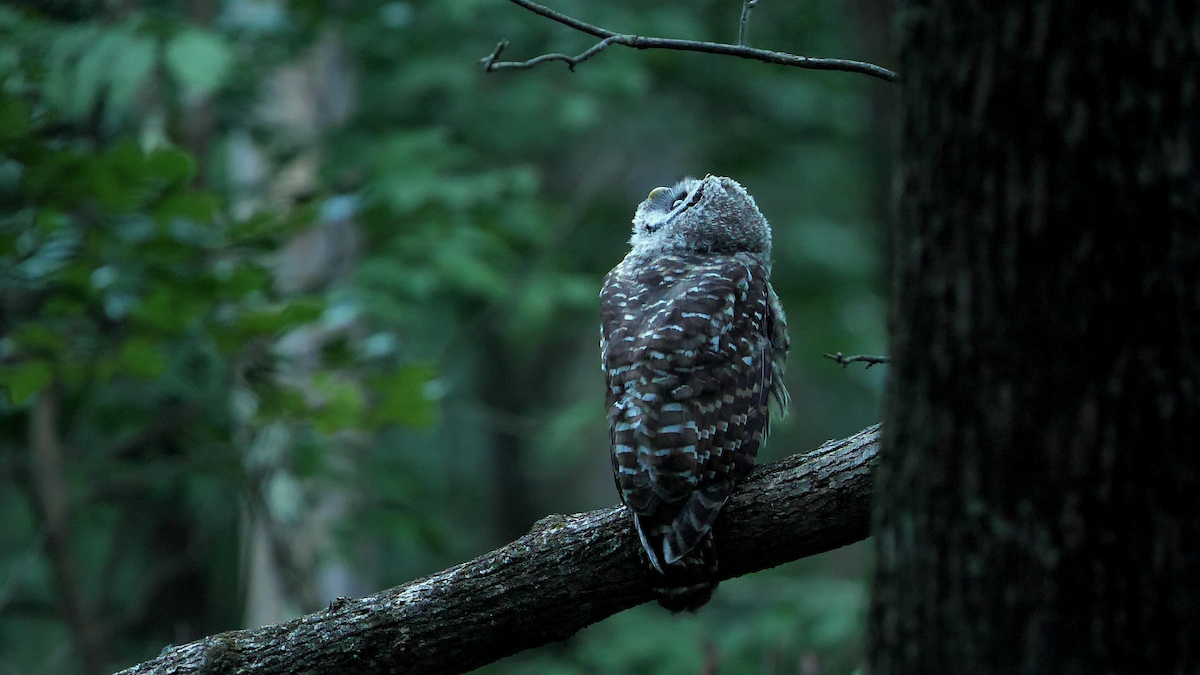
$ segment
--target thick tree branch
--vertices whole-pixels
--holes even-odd
[[[586,513],[544,518],[518,541],[440,573],[360,600],[339,599],[327,609],[286,623],[220,634],[167,651],[157,658],[124,671],[120,675],[207,673],[279,674],[460,673],[523,650],[568,637],[589,624],[652,599],[651,574],[624,507]],[[735,577],[859,541],[867,536],[873,492],[872,475],[880,434],[878,424],[846,439],[829,442],[813,451],[758,468],[730,500],[713,528],[722,579]]]
[[[576,65],[615,43],[638,49],[662,49],[719,54],[761,61],[772,64],[812,69],[861,73],[891,82],[897,79],[893,71],[871,63],[842,59],[813,58],[731,44],[619,34],[575,19],[528,0],[509,0],[535,13],[601,39],[599,43],[575,57],[559,53],[542,55],[526,61],[499,61],[500,55],[508,45],[507,41],[499,43],[493,53],[481,60],[486,72],[507,69],[527,69],[549,61],[564,61],[572,71]],[[749,11],[744,6],[742,23],[739,29],[740,39],[744,38],[745,24],[749,17]],[[751,8],[758,2],[748,4]]]

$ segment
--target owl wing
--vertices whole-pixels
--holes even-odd
[[[768,425],[767,400],[776,382],[782,383],[775,351],[775,315],[766,270],[746,255],[717,258],[665,258],[647,266],[620,265],[606,278],[602,298],[602,356],[608,385],[607,396],[615,480],[623,501],[633,511],[642,542],[656,567],[675,562],[692,550],[708,531],[736,482],[750,472]]]

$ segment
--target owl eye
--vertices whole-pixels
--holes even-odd
[[[684,203],[685,199],[684,197],[680,197],[672,203],[671,208],[673,210],[678,207]]]

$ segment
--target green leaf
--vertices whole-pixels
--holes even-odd
[[[87,197],[90,193],[87,178],[93,161],[72,149],[45,151],[31,158],[21,181],[23,191],[31,201],[46,206],[57,206],[63,209],[73,209],[77,203]]]
[[[166,146],[162,146],[155,149],[146,156],[146,167],[151,174],[172,184],[184,183],[190,180],[195,171],[195,160],[188,153],[178,149]]]
[[[282,305],[276,305],[243,312],[236,318],[235,329],[247,337],[274,335],[299,325],[317,320],[324,309],[324,302],[319,298],[300,297]]]
[[[323,467],[324,463],[323,447],[318,436],[310,431],[306,433],[301,432],[295,442],[291,446],[291,467],[297,477],[302,479],[317,476]]]
[[[67,339],[46,325],[38,323],[26,323],[14,330],[14,337],[19,348],[24,351],[36,351],[52,355],[66,349],[68,345]]]
[[[229,48],[218,34],[208,31],[191,28],[180,32],[170,41],[166,51],[166,64],[171,74],[184,90],[186,96],[197,98],[206,97],[222,85],[226,79],[233,57]]]
[[[147,183],[148,175],[145,158],[140,148],[130,141],[124,140],[118,142],[89,164],[89,174],[94,192],[101,205],[111,211],[135,211],[142,205],[148,196],[143,186]]]
[[[41,360],[33,360],[0,370],[0,381],[7,387],[10,399],[14,405],[24,405],[32,395],[44,388],[51,382],[53,375],[53,370],[48,362]]]
[[[93,43],[84,50],[74,70],[73,91],[64,112],[73,119],[81,120],[89,115],[108,83],[113,62],[122,51],[125,35],[117,31],[106,31]]]
[[[43,311],[45,315],[53,317],[73,317],[77,318],[86,316],[87,306],[81,301],[73,298],[62,296],[56,296],[48,299],[43,307]]]
[[[158,223],[168,223],[172,218],[181,217],[189,218],[198,223],[207,223],[212,221],[219,209],[219,199],[215,194],[205,191],[188,191],[171,195],[165,198],[162,203],[154,212]]]
[[[279,418],[284,419],[303,419],[309,414],[310,410],[301,393],[293,389],[278,387],[266,387],[260,394],[260,403],[258,411],[260,416],[267,419]]]
[[[29,119],[29,106],[22,101],[0,93],[0,149],[5,144],[24,135],[28,129]]]
[[[324,402],[315,412],[312,418],[313,427],[323,433],[331,433],[342,429],[353,428],[359,424],[364,406],[361,392],[354,384],[338,380],[328,374],[320,374],[314,378],[314,384],[324,397]]]
[[[433,364],[423,363],[404,365],[392,373],[381,375],[373,379],[371,384],[381,397],[379,402],[371,413],[370,420],[374,425],[399,424],[411,427],[426,427],[434,422],[434,403],[427,394],[430,382],[434,380],[437,374]]]
[[[117,368],[119,373],[139,378],[150,379],[161,375],[166,369],[166,363],[156,342],[145,337],[136,336],[128,338],[122,346],[118,357]]]
[[[78,65],[82,55],[94,47],[102,34],[99,26],[86,24],[70,27],[55,33],[45,57],[46,69],[43,92],[47,104],[51,108],[70,117],[74,115],[78,105],[76,98],[80,91],[78,84]]]
[[[50,234],[68,225],[70,221],[66,215],[52,207],[48,207],[39,210],[35,218],[35,225],[38,231],[43,234]]]
[[[212,299],[203,295],[192,292],[187,288],[165,284],[157,284],[149,294],[136,308],[132,314],[138,325],[169,334],[180,334],[195,318],[203,316],[209,309],[212,303]]]
[[[250,263],[238,263],[228,260],[228,264],[215,266],[213,276],[217,278],[221,296],[230,299],[241,299],[246,295],[255,291],[264,292],[269,290],[271,279],[267,270],[257,265]]]
[[[297,325],[314,321],[320,318],[325,309],[325,303],[323,299],[315,297],[300,297],[291,300],[286,306],[283,311],[284,318],[289,326]]]
[[[156,42],[152,37],[130,35],[126,36],[120,48],[110,65],[111,70],[108,97],[109,116],[122,116],[131,111],[135,102],[135,97],[152,74],[156,58]]]
[[[69,390],[91,385],[94,381],[91,376],[94,371],[93,364],[81,358],[75,352],[65,351],[58,355],[55,365],[57,380]]]

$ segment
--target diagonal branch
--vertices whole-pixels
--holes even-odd
[[[651,575],[623,506],[587,513],[543,518],[521,539],[476,559],[428,577],[360,600],[338,599],[325,610],[281,624],[224,633],[172,649],[157,658],[124,671],[120,675],[208,673],[347,675],[362,673],[450,674],[464,672],[523,650],[569,637],[585,626],[651,599]],[[878,424],[848,438],[829,442],[813,451],[758,468],[730,500],[714,527],[721,579],[743,575],[858,541],[867,537],[873,492],[872,479],[880,433]]]
[[[511,2],[542,16],[563,24],[579,31],[601,38],[614,37],[617,33],[583,22],[528,0],[510,0]]]
[[[717,54],[756,60],[772,64],[811,69],[860,73],[895,83],[897,76],[893,71],[871,63],[851,60],[807,57],[731,44],[619,34],[575,19],[528,0],[509,0],[535,13],[601,39],[597,44],[575,57],[557,53],[544,55],[525,61],[499,61],[499,56],[507,46],[507,42],[499,43],[493,53],[480,60],[486,72],[509,69],[527,69],[549,61],[564,61],[572,71],[576,65],[614,44],[640,49],[662,49]],[[744,8],[742,25],[739,31],[740,40],[744,38],[745,23],[749,17],[749,10]],[[755,3],[747,3],[751,9]]]

